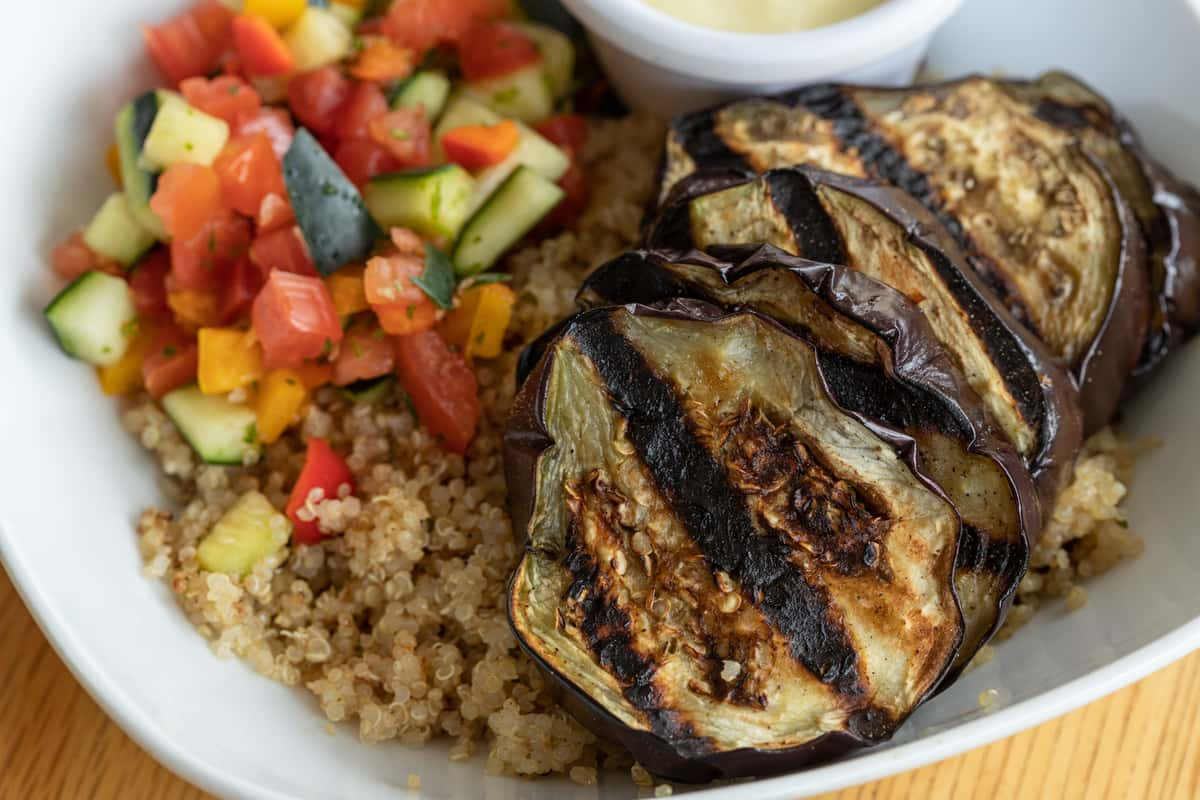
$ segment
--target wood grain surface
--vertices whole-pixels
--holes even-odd
[[[946,761],[889,779],[826,796],[820,800],[990,800],[994,798],[1050,798],[1057,800],[1200,798],[1200,656],[1199,652],[1145,680],[1095,704],[1011,738]],[[208,797],[158,765],[112,723],[81,688],[55,654],[20,601],[5,574],[0,570],[0,745],[0,799],[189,800]]]

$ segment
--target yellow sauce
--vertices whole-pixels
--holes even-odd
[[[884,0],[644,0],[648,5],[684,21],[701,26],[724,31],[750,33],[778,33],[812,29],[847,20],[881,4]]]

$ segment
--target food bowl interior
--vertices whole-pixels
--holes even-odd
[[[0,152],[9,189],[3,195],[0,236],[7,244],[9,267],[0,273],[0,357],[6,389],[0,433],[7,454],[0,467],[0,553],[20,590],[73,669],[111,714],[155,755],[194,782],[225,796],[283,797],[580,798],[632,796],[632,786],[624,776],[604,776],[600,787],[484,776],[481,756],[466,764],[448,764],[444,747],[362,746],[350,724],[331,729],[307,694],[266,681],[236,661],[217,660],[188,624],[162,584],[142,577],[133,526],[139,509],[158,498],[153,464],[121,429],[112,402],[102,398],[90,370],[61,356],[39,313],[55,287],[44,265],[53,242],[85,221],[110,188],[102,156],[111,139],[111,115],[152,74],[142,58],[137,24],[165,15],[162,0],[116,0],[99,6],[83,0],[14,5],[2,34],[8,116]],[[1085,702],[1180,655],[1200,641],[1200,535],[1200,429],[1194,418],[1200,386],[1200,347],[1191,347],[1174,359],[1128,409],[1124,428],[1133,435],[1160,435],[1166,442],[1141,462],[1128,506],[1132,527],[1147,540],[1145,555],[1088,584],[1090,603],[1073,614],[1051,607],[999,648],[996,657],[919,712],[891,746],[819,769],[764,781],[754,791],[763,800],[837,788],[949,755]],[[970,0],[936,41],[930,65],[945,77],[972,70],[1028,74],[1057,65],[1071,69],[1109,94],[1142,130],[1152,152],[1191,180],[1200,180],[1200,51],[1196,21],[1185,0],[1107,5],[1105,15],[1094,14],[1089,0]],[[745,786],[701,789],[713,797],[744,796]],[[985,712],[977,702],[981,690],[998,689],[998,702]],[[421,776],[420,791],[405,793],[412,772]]]

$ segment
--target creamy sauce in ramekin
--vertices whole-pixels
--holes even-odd
[[[816,28],[847,20],[881,4],[885,0],[643,0],[649,5],[681,20],[701,26],[729,32],[758,33],[782,33]]]

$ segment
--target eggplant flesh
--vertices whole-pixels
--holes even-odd
[[[1073,134],[1044,120],[996,80],[969,78],[945,84],[901,90],[833,85],[814,86],[774,98],[739,101],[675,123],[670,133],[663,196],[689,168],[744,168],[755,172],[801,164],[890,183],[909,193],[937,215],[969,257],[969,262],[1017,318],[1071,367],[1084,392],[1086,427],[1094,431],[1112,418],[1125,381],[1138,362],[1150,315],[1149,278],[1141,235],[1133,214],[1101,165],[1077,145]],[[671,154],[688,153],[683,163],[671,163]]]
[[[724,246],[765,241],[789,253],[821,261],[844,264],[901,292],[921,309],[952,362],[979,397],[990,420],[1016,448],[1036,478],[1044,509],[1049,510],[1082,442],[1079,397],[1071,379],[1046,348],[1009,315],[966,264],[965,257],[930,213],[900,190],[809,168],[774,169],[758,177],[713,179],[701,173],[678,184],[672,198],[646,233],[648,247],[684,251],[694,248],[718,251]]]
[[[1003,621],[1011,598],[1024,575],[1031,541],[1035,541],[1040,527],[1039,501],[1033,479],[1010,443],[990,427],[979,401],[949,360],[921,311],[898,293],[854,270],[793,257],[769,245],[748,251],[740,261],[720,261],[697,251],[686,255],[632,252],[598,268],[585,282],[578,296],[583,308],[633,303],[657,306],[683,298],[702,300],[727,309],[750,309],[781,324],[816,347],[821,361],[837,365],[826,369],[828,390],[840,407],[864,418],[881,422],[913,439],[924,470],[951,499],[963,522],[955,583],[965,622],[964,638],[955,662],[955,671],[965,666]]]
[[[960,520],[944,493],[908,459],[902,433],[844,411],[829,394],[827,370],[813,345],[752,311],[728,314],[706,304],[684,301],[658,310],[634,305],[583,311],[551,342],[518,397],[505,439],[505,463],[515,528],[527,536],[526,553],[509,584],[509,618],[520,644],[564,689],[568,706],[603,734],[615,737],[656,772],[674,780],[697,781],[786,770],[845,749],[883,741],[943,681],[960,646],[965,627],[953,587]]]

